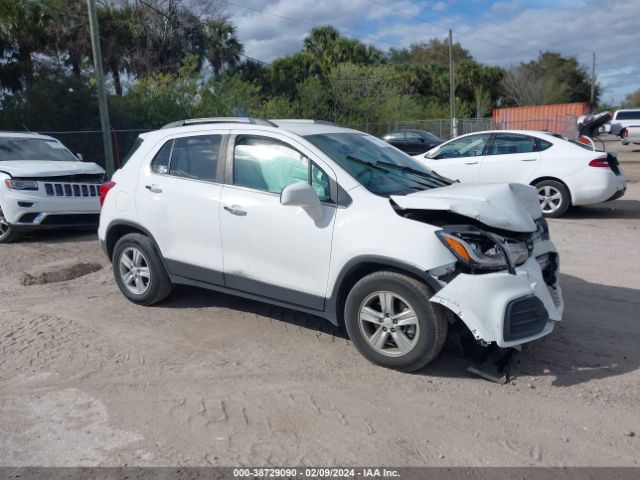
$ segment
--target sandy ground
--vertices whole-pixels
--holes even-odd
[[[338,330],[316,317],[192,288],[179,288],[168,302],[153,308],[136,307],[119,293],[93,234],[41,234],[18,244],[0,245],[0,466],[156,465],[265,465],[516,466],[539,465],[569,466],[640,465],[640,248],[640,184],[634,183],[622,200],[596,207],[575,209],[563,219],[551,221],[552,235],[561,253],[566,316],[554,333],[517,358],[511,384],[492,384],[466,372],[467,361],[449,350],[419,374],[403,374],[370,365]],[[27,268],[69,258],[105,264],[105,268],[73,280],[43,285],[22,286],[21,277]]]

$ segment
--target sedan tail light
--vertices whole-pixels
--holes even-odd
[[[627,128],[624,128],[622,132],[623,137],[628,138],[628,133],[629,133]]]
[[[590,161],[588,165],[591,167],[595,167],[608,168],[610,167],[607,157],[600,157]]]
[[[99,201],[101,208],[103,205],[106,197],[108,193],[116,184],[115,182],[110,181],[100,185],[99,190]]]

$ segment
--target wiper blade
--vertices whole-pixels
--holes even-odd
[[[428,180],[432,181],[436,180],[446,185],[449,184],[449,180],[445,177],[443,177],[435,172],[430,173],[430,174],[414,168],[407,166],[398,165],[387,162],[381,161],[377,161],[376,164],[382,165],[400,170],[405,173],[410,173],[421,177]],[[437,186],[443,186],[441,185],[436,185]]]
[[[389,171],[381,167],[377,164],[378,162],[374,163],[366,161],[350,155],[349,155],[345,158],[356,163],[370,167],[383,172],[385,173],[389,173]]]
[[[374,163],[363,160],[350,155],[345,157],[346,159],[362,165],[366,166],[384,173],[390,176],[400,178],[406,181],[409,181],[428,188],[432,188],[440,186],[426,183],[394,173],[380,166],[380,164],[387,165],[395,167],[401,167],[399,166],[385,162],[378,162]],[[429,178],[428,176],[425,178]]]

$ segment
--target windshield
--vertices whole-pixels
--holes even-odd
[[[329,133],[325,134],[306,135],[304,138],[319,148],[372,193],[383,196],[387,196],[396,194],[400,195],[450,184],[451,182],[441,177],[420,162],[400,151],[378,138],[362,133]]]
[[[27,138],[15,137],[5,137],[0,139],[0,161],[78,161],[78,159],[61,143],[56,140],[48,139]]]

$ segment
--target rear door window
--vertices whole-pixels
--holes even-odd
[[[222,135],[201,135],[201,136],[185,137],[175,139],[172,151],[169,171],[170,175],[205,181],[214,181],[216,177],[216,173]]]
[[[491,155],[516,154],[533,152],[537,150],[535,138],[525,135],[506,133],[497,133],[495,137],[489,153]]]

